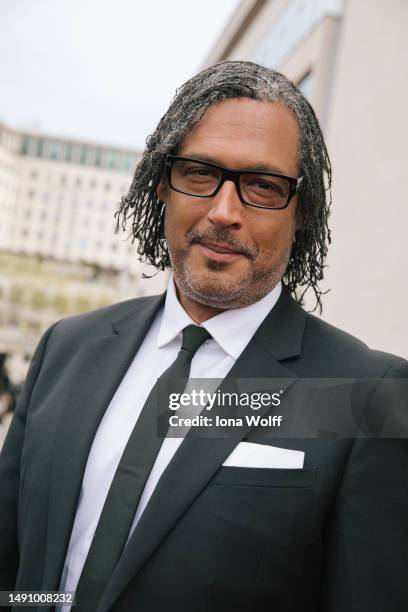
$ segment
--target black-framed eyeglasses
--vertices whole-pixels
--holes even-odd
[[[300,187],[303,177],[296,178],[276,173],[270,172],[229,169],[216,164],[196,159],[171,155],[167,155],[165,164],[168,183],[173,190],[186,195],[202,198],[209,198],[216,195],[226,180],[230,180],[234,182],[237,192],[242,203],[251,206],[265,209],[280,210],[286,208],[293,197]]]

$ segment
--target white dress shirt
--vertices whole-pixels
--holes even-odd
[[[75,591],[110,486],[126,444],[147,398],[158,377],[167,369],[176,358],[181,346],[183,329],[194,322],[179,303],[171,276],[164,307],[160,310],[109,405],[97,431],[88,457],[76,514],[61,579],[60,591]],[[266,316],[276,303],[281,292],[281,282],[273,290],[260,300],[249,306],[225,311],[203,322],[202,326],[211,334],[212,338],[204,342],[193,357],[191,365],[190,378],[223,379],[239,357]],[[129,536],[133,531],[151,496],[160,478],[184,438],[166,437],[163,442],[141,497]],[[64,606],[58,609],[62,612],[68,612],[71,606]]]

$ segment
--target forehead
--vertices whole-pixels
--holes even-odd
[[[198,157],[204,155],[223,165],[234,168],[242,168],[258,165],[267,165],[287,174],[298,174],[298,152],[300,132],[297,120],[291,110],[281,104],[244,98],[239,98],[220,102],[209,108],[204,115],[183,140],[179,149],[179,155]]]

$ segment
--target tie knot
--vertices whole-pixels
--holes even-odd
[[[204,342],[212,336],[210,334],[205,328],[194,325],[190,325],[183,329],[183,339],[181,348],[188,351],[193,355]]]

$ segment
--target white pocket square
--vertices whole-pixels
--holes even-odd
[[[259,444],[247,442],[241,442],[235,448],[222,465],[226,467],[274,468],[295,469],[303,468],[305,452],[301,451],[291,450],[263,444]]]

